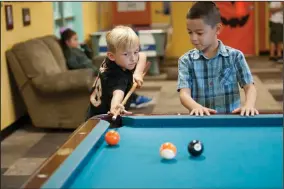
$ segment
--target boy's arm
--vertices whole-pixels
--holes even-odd
[[[190,111],[196,107],[200,107],[201,105],[197,103],[193,100],[191,96],[191,92],[192,82],[190,69],[188,65],[189,63],[181,59],[179,59],[178,66],[178,90],[180,93],[180,100],[183,106],[189,110]]]
[[[244,88],[246,98],[245,101],[244,106],[250,107],[254,107],[255,106],[257,93],[256,89],[254,85],[255,84],[247,84],[249,85],[245,85]]]
[[[188,88],[183,88],[181,89],[180,90],[180,100],[183,106],[189,110],[191,111],[192,110],[196,108],[201,108],[202,106],[193,100],[190,94],[191,94],[191,90]]]
[[[281,7],[277,7],[273,6],[275,5],[275,2],[270,2],[270,13],[275,14],[273,13],[279,12],[283,10],[283,3],[281,3],[282,6]]]
[[[143,83],[143,75],[144,69],[146,65],[146,62],[147,58],[145,53],[141,52],[139,52],[139,60],[137,64],[136,68],[133,75],[135,82],[137,82],[139,88],[140,87],[141,87]]]
[[[121,90],[116,90],[114,91],[113,92],[113,96],[111,102],[111,106],[110,111],[113,115],[115,112],[115,111],[119,104],[121,104],[122,100],[123,102],[124,92]]]
[[[254,84],[253,77],[251,73],[250,69],[247,63],[243,53],[241,51],[237,51],[235,62],[235,67],[237,79],[239,83],[241,88],[243,88],[247,85],[250,84]]]
[[[234,110],[232,113],[240,113],[242,115],[247,115],[245,116],[254,115],[258,115],[259,113],[257,109],[255,107],[257,92],[255,87],[254,84],[248,84],[243,87],[245,92],[245,97],[246,97],[245,101],[244,106],[241,107]]]
[[[91,48],[89,48],[89,47],[86,43],[82,43],[81,45],[80,43],[80,46],[83,50],[87,57],[92,60],[93,58],[93,52]]]
[[[183,106],[189,110],[191,116],[192,115],[199,115],[203,116],[205,114],[209,116],[211,112],[212,113],[214,114],[218,112],[217,111],[203,106],[199,104],[195,101],[194,100],[191,96],[191,92],[189,88],[182,88],[180,91],[180,100]]]
[[[252,115],[258,114],[258,112],[255,108],[256,97],[257,95],[256,89],[254,85],[253,77],[251,73],[248,65],[242,52],[238,52],[236,59],[236,65],[235,63],[237,74],[237,78],[241,88],[243,88],[245,92],[245,102],[244,106],[241,107],[234,110],[232,113],[241,113],[241,115],[245,115],[246,114],[247,116],[251,114]]]
[[[113,116],[119,108],[120,110],[119,115],[120,113],[129,114],[133,114],[130,112],[126,111],[123,105],[121,104],[123,100],[124,96],[124,92],[121,90],[117,90],[113,91],[113,96],[111,101],[111,105],[110,112]]]
[[[270,13],[274,14],[275,13],[282,11],[284,9],[281,7],[277,8],[270,8]]]

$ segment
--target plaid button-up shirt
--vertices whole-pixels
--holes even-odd
[[[244,56],[242,52],[233,48],[226,46],[219,40],[219,45],[217,53],[215,57],[209,59],[205,57],[201,51],[194,49],[189,51],[179,58],[178,69],[178,91],[183,88],[191,88],[191,97],[198,103],[205,107],[214,109],[219,113],[230,113],[241,105],[239,86],[242,87],[247,84],[253,83],[253,78]]]

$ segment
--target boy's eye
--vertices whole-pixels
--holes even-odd
[[[196,33],[199,35],[203,35],[203,33]]]

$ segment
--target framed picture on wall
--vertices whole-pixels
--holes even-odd
[[[30,13],[30,9],[28,8],[23,8],[22,10],[23,24],[25,26],[26,26],[30,25],[31,21]]]
[[[8,30],[12,30],[13,28],[14,23],[13,22],[13,16],[12,5],[5,5],[5,9],[6,23],[6,29]]]

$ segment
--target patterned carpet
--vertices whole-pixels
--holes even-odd
[[[19,128],[1,142],[1,147],[2,151],[1,156],[1,188],[19,188],[26,182],[29,177],[38,167],[41,164],[62,145],[73,131],[74,130],[53,130],[41,129],[33,127],[28,117],[23,117],[18,123]],[[260,57],[258,58],[249,58],[247,59],[255,80],[258,92],[257,107],[260,110],[279,111],[283,111],[283,64],[276,63],[267,61],[267,57]],[[176,66],[172,66],[174,61],[168,61],[163,68],[163,73],[159,76],[147,76],[145,79],[145,83],[143,89],[138,90],[138,94],[149,96],[155,99],[156,104],[155,104],[143,109],[131,110],[135,113],[187,113],[187,110],[181,106],[176,88],[177,69]]]

